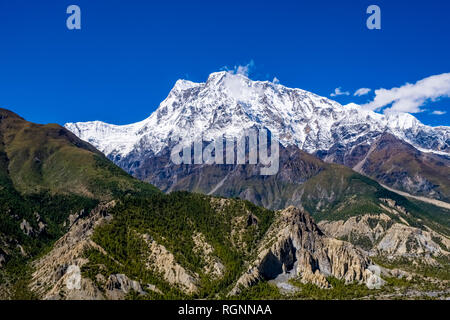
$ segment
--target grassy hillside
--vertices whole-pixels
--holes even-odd
[[[114,218],[110,223],[96,229],[93,240],[106,251],[107,256],[99,251],[91,251],[88,256],[90,263],[83,267],[83,271],[95,281],[95,276],[101,272],[106,278],[113,273],[123,273],[143,283],[151,283],[157,285],[164,294],[165,298],[186,297],[186,295],[164,282],[161,276],[145,267],[149,248],[139,235],[148,235],[155,241],[174,254],[175,259],[182,267],[199,276],[199,290],[193,297],[200,298],[213,297],[217,294],[223,293],[244,270],[244,264],[250,257],[259,241],[268,229],[274,218],[274,212],[256,206],[247,201],[228,199],[216,199],[205,195],[182,192],[175,192],[168,195],[156,194],[149,197],[129,197],[121,198],[120,203],[111,211]],[[225,273],[216,279],[205,271],[206,260],[204,256],[196,252],[194,238],[197,233],[202,234],[207,243],[212,246],[212,253],[223,264]],[[254,219],[253,223],[248,223],[249,217]]]
[[[55,124],[41,125],[28,122],[11,112],[0,108],[0,135],[3,154],[2,159],[4,167],[16,190],[23,194],[34,194],[48,191],[52,194],[76,194],[82,196],[104,200],[108,200],[124,191],[156,191],[156,189],[147,184],[141,183],[130,176],[109,162],[102,154],[89,144],[81,140],[64,128]]]
[[[84,142],[57,124],[41,125],[28,122],[12,112],[0,108],[0,271],[3,275],[0,279],[5,284],[5,271],[9,276],[9,281],[14,282],[14,276],[22,271],[24,262],[41,253],[55,240],[65,233],[69,225],[69,215],[77,216],[89,211],[98,203],[127,193],[152,194],[159,191],[151,185],[138,181],[114,165],[92,146]]]

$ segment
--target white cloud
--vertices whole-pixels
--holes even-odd
[[[260,86],[254,86],[250,83],[240,74],[236,74],[232,72],[228,72],[224,79],[224,85],[229,92],[230,96],[236,99],[236,100],[245,102],[250,100],[256,97],[264,94],[264,89]]]
[[[381,89],[375,90],[375,97],[373,101],[363,105],[364,108],[377,111],[392,104],[392,106],[384,110],[384,113],[400,112],[415,113],[423,112],[424,110],[420,108],[428,101],[435,101],[442,97],[450,97],[450,73],[443,73],[445,74],[436,75],[423,79],[413,84],[407,83],[401,87],[389,89]]]
[[[274,77],[272,82],[275,84],[279,84],[280,82],[278,78]]]
[[[444,111],[436,110],[431,113],[434,115],[443,115],[447,113],[446,111]]]
[[[244,65],[240,65],[234,66],[231,70],[230,68],[226,66],[222,68],[224,70],[230,73],[235,74],[244,75],[242,76],[248,77],[250,73],[255,66],[255,64],[253,60],[249,60],[251,61],[248,64]]]
[[[334,93],[331,93],[330,96],[333,97],[344,95],[348,96],[349,95],[351,94],[347,91],[343,92],[341,89],[341,87],[335,89]]]
[[[354,96],[361,96],[366,95],[372,90],[369,88],[361,88],[357,90],[354,94]]]
[[[243,66],[238,66],[236,70],[235,71],[236,74],[240,74],[246,76],[248,76],[249,75],[250,65],[247,65]]]

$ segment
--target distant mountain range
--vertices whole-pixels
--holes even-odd
[[[293,89],[266,81],[253,81],[242,75],[224,72],[210,74],[206,83],[195,83],[180,79],[166,98],[149,118],[135,124],[120,126],[112,125],[101,122],[68,123],[64,126],[82,139],[92,144],[118,165],[141,180],[148,181],[166,191],[181,188],[215,194],[231,183],[230,168],[223,167],[221,174],[214,172],[214,176],[205,178],[205,168],[202,173],[203,181],[186,183],[186,177],[193,169],[185,168],[183,172],[169,161],[168,152],[180,138],[192,141],[202,134],[205,141],[210,141],[219,136],[238,137],[248,128],[268,129],[284,148],[296,147],[325,161],[345,165],[386,185],[413,194],[450,202],[450,127],[432,127],[424,125],[410,114],[397,114],[383,115],[366,110],[355,104],[343,106],[336,102],[300,89]],[[230,192],[252,201],[256,198],[249,189]],[[257,203],[276,208],[283,208],[275,204],[268,203],[269,195],[263,194]],[[304,177],[294,183],[306,181]],[[282,198],[292,197],[283,194]]]

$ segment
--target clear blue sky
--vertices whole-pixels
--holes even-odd
[[[255,1],[246,0],[208,1],[78,0],[0,1],[0,107],[9,108],[31,121],[42,123],[97,120],[120,124],[138,121],[150,115],[166,96],[177,79],[183,78],[195,81],[205,81],[209,73],[251,61],[256,63],[249,77],[259,80],[278,78],[283,85],[301,88],[329,97],[337,86],[352,93],[359,88],[389,88],[415,82],[428,76],[450,72],[450,1],[438,0],[417,1],[407,0],[379,0],[305,1],[301,0]],[[66,28],[66,7],[72,4],[80,5],[82,13],[82,31],[71,31]],[[371,31],[366,28],[366,8],[371,4],[380,5],[382,12],[382,31]],[[427,111],[416,115],[423,122],[433,125],[450,125],[450,114],[436,116]],[[356,98],[349,96],[340,96],[335,99],[344,104],[350,102],[364,103],[370,96]],[[450,111],[448,98],[426,106],[431,109]]]

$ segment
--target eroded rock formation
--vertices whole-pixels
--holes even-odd
[[[370,278],[372,284],[377,282],[377,275],[368,269],[372,263],[365,253],[348,242],[342,241],[325,236],[308,214],[292,206],[280,212],[276,220],[271,227],[257,250],[257,257],[249,266],[247,270],[239,279],[230,294],[240,293],[241,288],[250,286],[261,280],[268,280],[275,279],[280,275],[290,274],[288,278],[298,277],[305,282],[310,282],[324,288],[330,287],[326,277],[331,276],[350,282],[357,281],[364,282]]]

